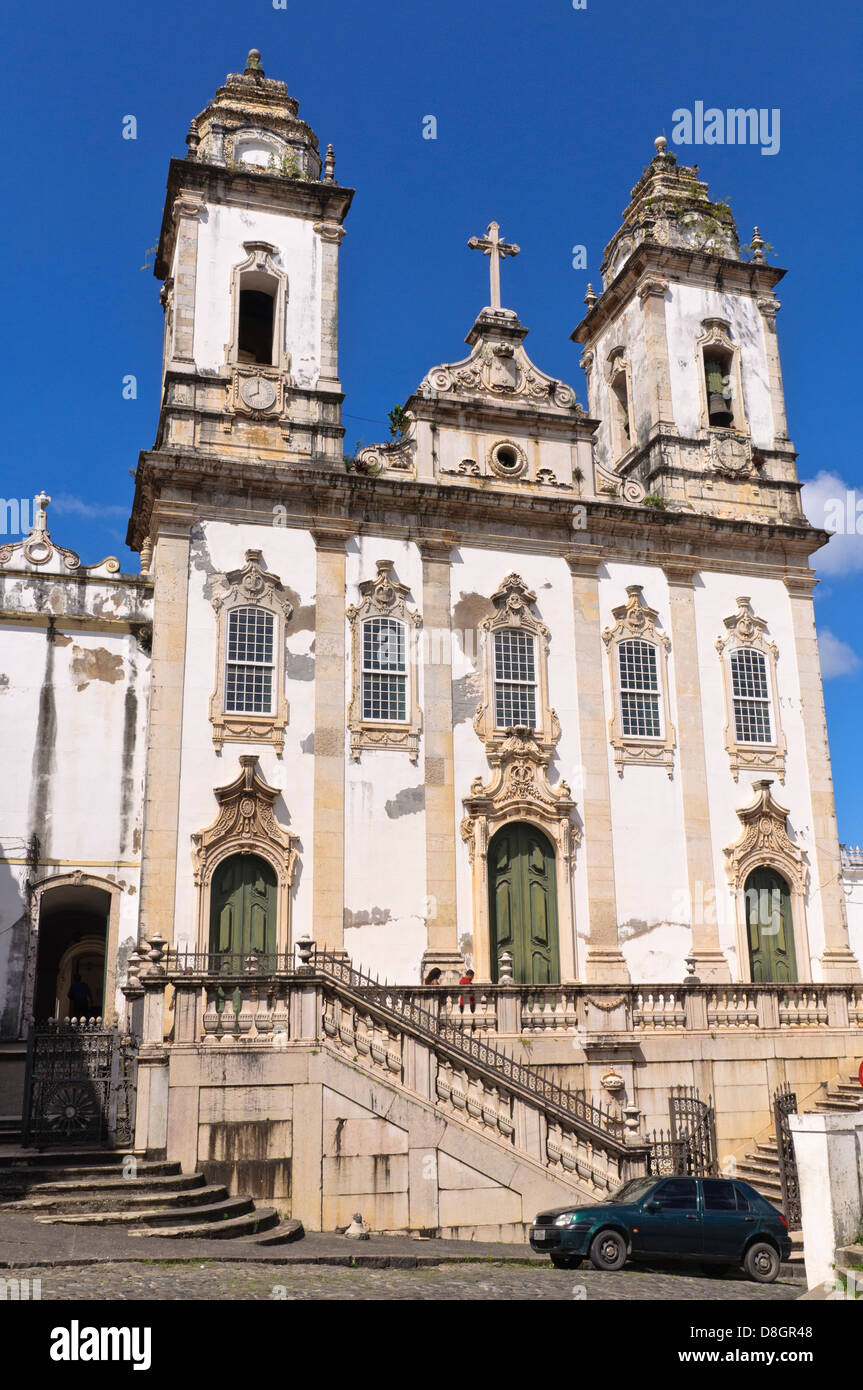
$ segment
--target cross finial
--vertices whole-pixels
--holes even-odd
[[[472,249],[481,249],[490,259],[490,275],[491,309],[501,309],[500,290],[500,261],[502,257],[518,255],[520,246],[502,241],[499,235],[499,223],[493,222],[487,227],[487,234],[483,237],[471,237],[467,245]]]
[[[36,506],[36,511],[34,519],[34,531],[45,532],[47,529],[47,508],[52,499],[43,490],[34,499]]]

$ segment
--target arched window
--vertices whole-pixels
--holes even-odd
[[[272,293],[265,289],[244,288],[240,282],[237,361],[273,366],[273,349],[275,302],[275,287]]]
[[[618,643],[622,733],[624,737],[649,738],[660,738],[662,734],[662,723],[660,711],[660,687],[655,645],[635,638]]]
[[[374,617],[362,622],[362,718],[371,721],[404,722],[407,718],[407,670],[405,624],[394,619]]]
[[[535,651],[535,638],[531,632],[520,629],[503,629],[494,633],[494,694],[495,728],[526,727],[532,729],[536,728],[537,682]]]
[[[730,658],[735,734],[736,740],[741,743],[772,744],[772,736],[769,687],[767,666],[764,654],[749,647],[741,647],[731,652]]]
[[[274,637],[275,619],[273,614],[256,607],[240,607],[229,610],[225,679],[225,713],[271,714],[273,710],[274,672]]]

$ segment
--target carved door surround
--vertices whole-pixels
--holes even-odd
[[[788,832],[788,811],[772,797],[772,779],[763,779],[753,783],[754,801],[736,811],[743,828],[739,840],[724,850],[728,880],[734,895],[739,979],[749,981],[751,975],[748,936],[748,918],[745,892],[747,879],[754,870],[767,867],[775,869],[789,885],[794,945],[799,979],[806,982],[812,979],[806,917],[806,898],[808,871],[804,853],[792,840]]]
[[[277,881],[276,950],[281,953],[291,949],[291,891],[298,861],[297,835],[279,823],[275,816],[274,805],[281,792],[264,781],[259,770],[257,755],[241,755],[239,775],[231,783],[213,790],[220,809],[215,821],[204,830],[193,834],[194,856],[194,879],[198,892],[197,950],[206,952],[209,948],[211,894],[214,871],[225,859],[236,854],[252,854],[264,859],[275,870]]]
[[[488,848],[491,838],[502,826],[525,821],[542,831],[554,846],[560,950],[560,971],[563,982],[575,979],[574,920],[571,879],[575,850],[581,839],[580,829],[572,823],[576,807],[566,781],[551,785],[546,777],[551,755],[534,730],[517,728],[509,731],[493,750],[493,773],[486,784],[480,776],[474,780],[469,795],[463,799],[465,814],[460,826],[462,839],[466,842],[473,875],[473,926],[477,980],[484,981],[491,979]]]

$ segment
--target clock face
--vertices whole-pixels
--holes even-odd
[[[240,396],[244,403],[252,409],[261,410],[269,409],[276,400],[276,388],[273,382],[261,376],[245,378],[240,388]]]

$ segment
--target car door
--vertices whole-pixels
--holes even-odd
[[[640,1219],[640,1250],[646,1255],[692,1257],[702,1253],[702,1227],[697,1184],[695,1178],[668,1178],[660,1183],[643,1206]]]
[[[756,1221],[746,1201],[740,1197],[733,1182],[729,1180],[704,1178],[702,1182],[703,1200],[702,1228],[703,1232],[703,1251],[706,1258],[733,1261],[739,1261],[748,1234],[754,1227]]]

